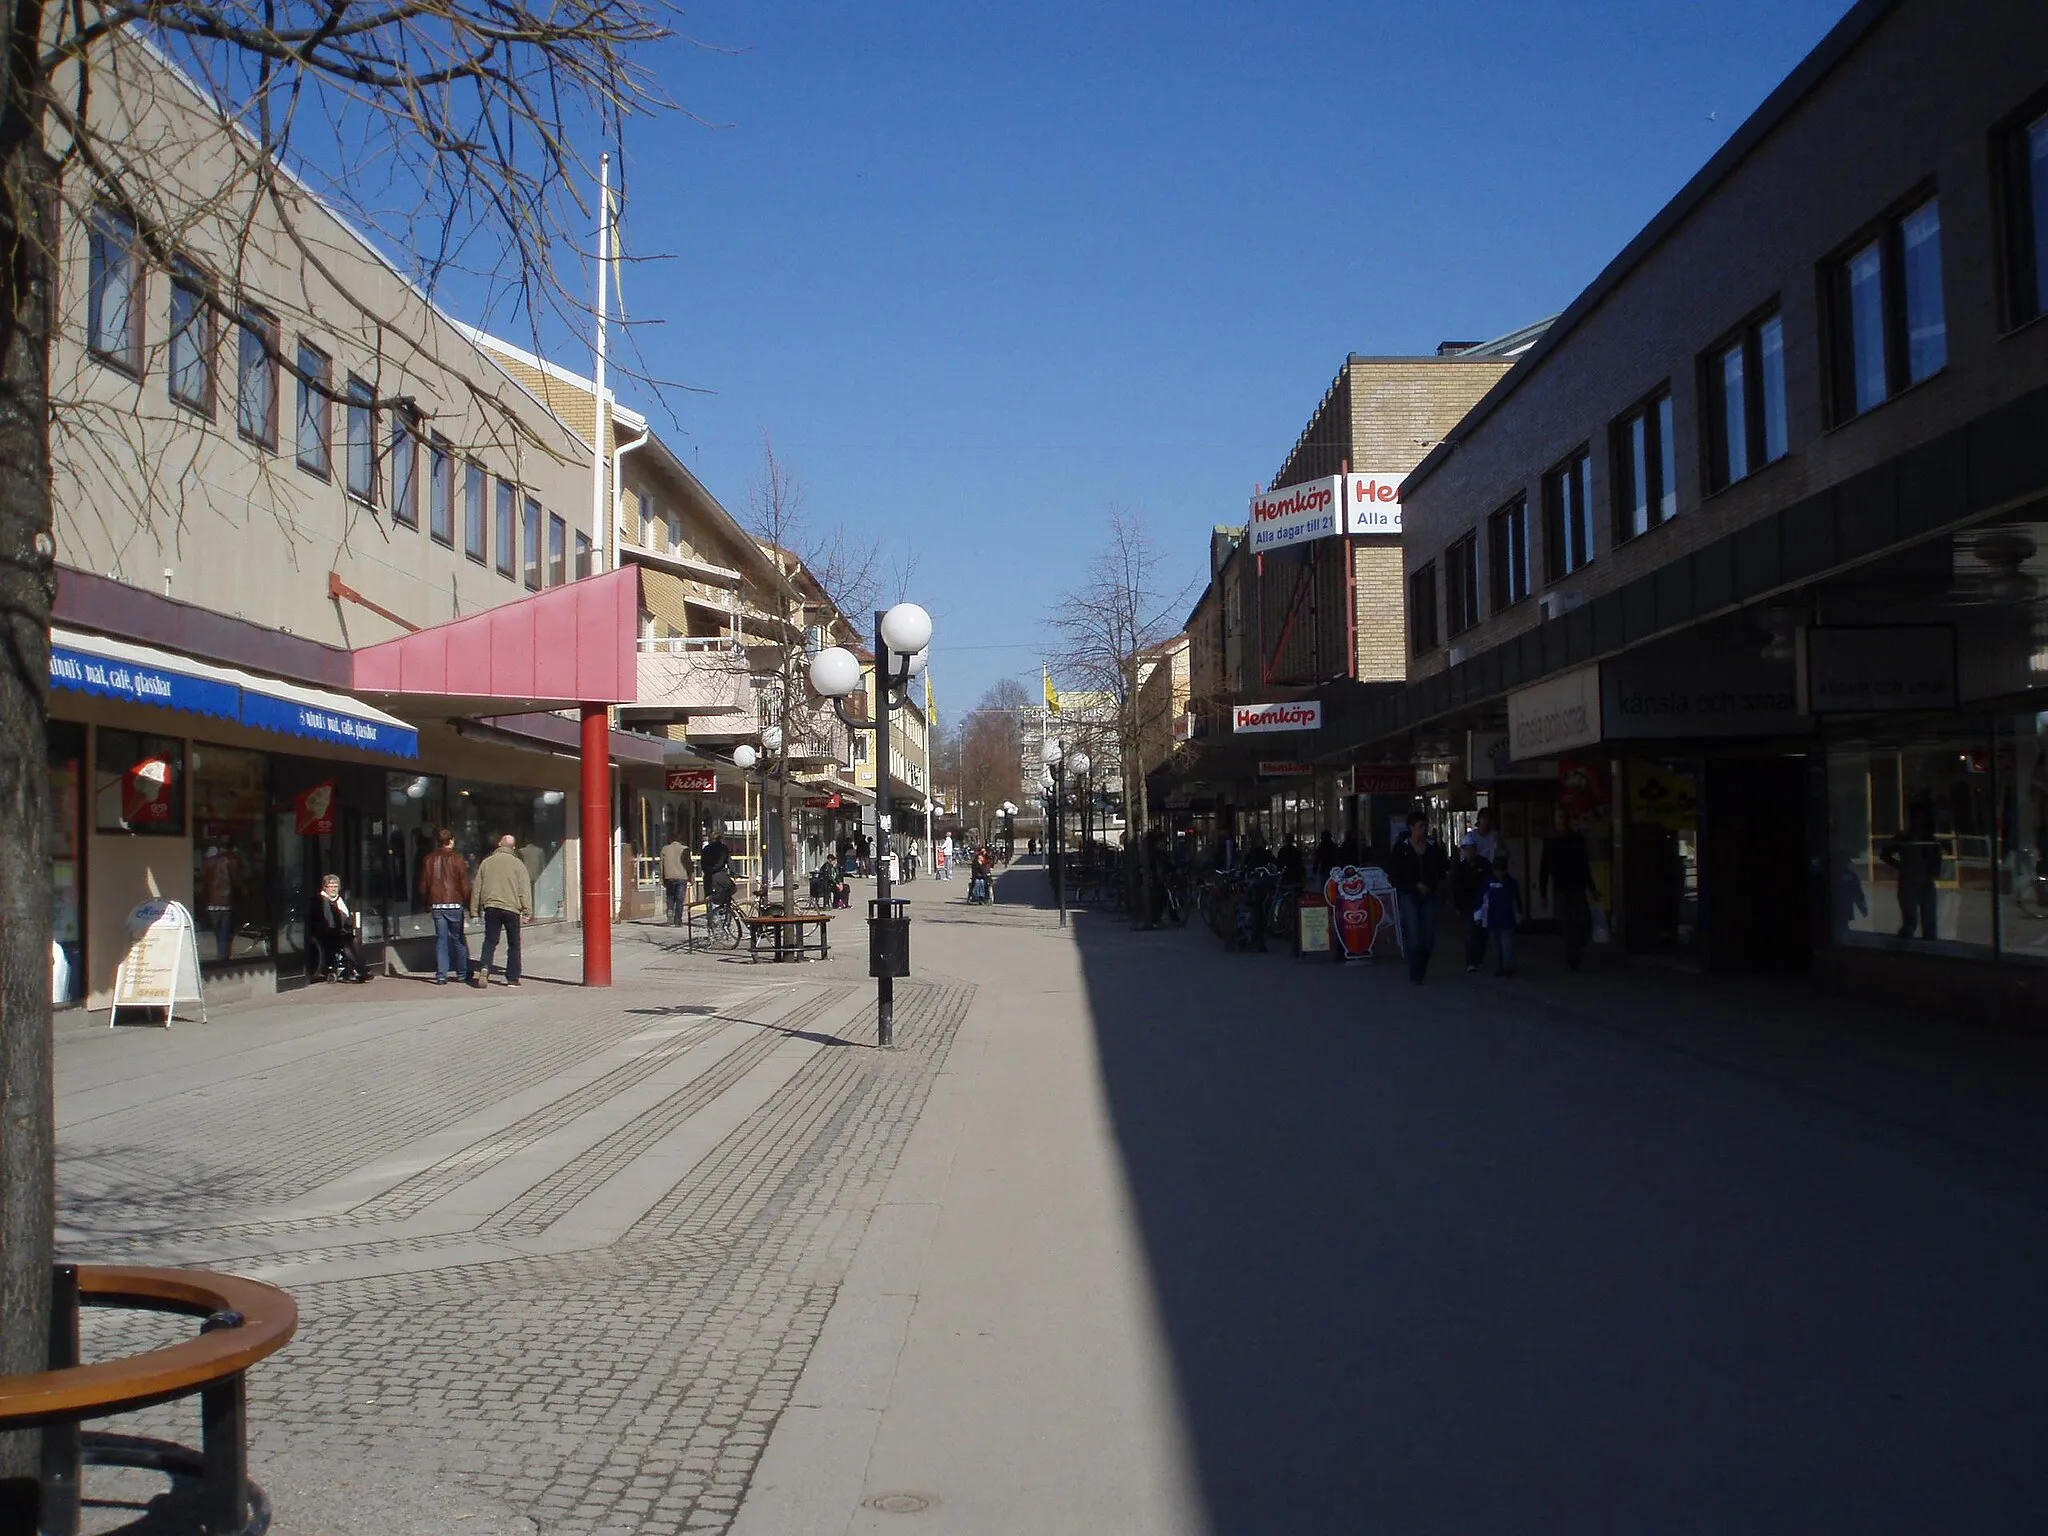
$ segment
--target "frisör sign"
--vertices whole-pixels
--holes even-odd
[[[1232,709],[1233,731],[1237,734],[1253,734],[1319,730],[1322,722],[1320,700],[1306,700],[1293,702],[1237,705]]]
[[[665,787],[668,792],[708,794],[716,791],[717,783],[715,771],[706,769],[669,769],[665,775]]]

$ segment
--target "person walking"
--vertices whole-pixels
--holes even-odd
[[[1937,887],[1943,851],[1934,833],[1932,807],[1922,800],[1910,805],[1906,825],[1892,835],[1879,851],[1879,859],[1896,873],[1897,885],[1896,895],[1901,917],[1900,938],[1911,939],[1917,935],[1932,941],[1937,931]]]
[[[503,974],[506,986],[521,986],[521,924],[533,917],[531,877],[518,853],[516,839],[509,832],[500,838],[496,850],[479,864],[471,906],[485,921],[481,963],[473,984],[480,988],[487,984],[499,936],[505,937],[506,957]]]
[[[1406,836],[1394,844],[1386,857],[1385,870],[1396,893],[1401,941],[1411,983],[1422,984],[1435,943],[1438,896],[1447,873],[1447,859],[1441,846],[1429,836],[1426,817],[1419,813],[1410,819]]]
[[[1578,970],[1591,930],[1590,902],[1600,898],[1593,881],[1588,846],[1584,835],[1573,823],[1568,813],[1561,806],[1556,813],[1556,832],[1545,841],[1539,865],[1538,891],[1554,904],[1563,930],[1566,963],[1569,969]]]
[[[451,976],[459,982],[469,982],[473,976],[465,929],[465,913],[472,897],[472,883],[467,861],[455,846],[454,832],[445,826],[436,830],[436,847],[422,861],[418,890],[433,917],[436,952],[435,985],[445,985]]]
[[[1491,808],[1482,808],[1477,811],[1471,835],[1475,841],[1482,867],[1489,872],[1500,849],[1501,839],[1495,827],[1494,813]]]
[[[665,888],[669,925],[678,926],[684,923],[691,872],[691,856],[687,845],[677,830],[660,850],[661,875]]]
[[[1480,856],[1476,834],[1468,832],[1461,840],[1459,855],[1451,874],[1452,904],[1464,923],[1465,937],[1466,973],[1476,973],[1484,962],[1487,943],[1487,931],[1481,910],[1481,903],[1492,873]]]
[[[1478,930],[1482,943],[1490,935],[1494,950],[1494,971],[1497,976],[1510,977],[1515,974],[1516,954],[1516,933],[1521,917],[1521,894],[1519,885],[1510,872],[1510,859],[1506,851],[1495,854],[1492,872],[1484,888],[1481,900],[1481,925]]]
[[[855,856],[857,863],[857,873],[865,877],[871,874],[871,855],[872,845],[866,833],[862,831],[855,834]]]

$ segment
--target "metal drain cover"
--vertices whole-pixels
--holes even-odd
[[[922,1512],[930,1508],[935,1500],[928,1496],[906,1492],[893,1492],[875,1496],[867,1501],[868,1507],[882,1512],[907,1514]]]

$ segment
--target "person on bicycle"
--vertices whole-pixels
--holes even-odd
[[[699,866],[708,899],[715,901],[730,900],[736,889],[736,882],[731,871],[731,849],[718,834],[713,834],[700,851]]]

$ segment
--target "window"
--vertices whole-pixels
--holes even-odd
[[[1945,367],[1947,354],[1938,201],[1930,198],[1884,223],[1829,266],[1825,278],[1828,314],[1831,415],[1836,423],[1850,420],[1884,402],[1900,389],[1921,382]]]
[[[298,349],[296,391],[296,446],[298,466],[326,480],[331,472],[331,364],[324,352],[302,341]]]
[[[657,503],[652,494],[643,490],[638,494],[641,540],[642,547],[657,550],[664,548],[662,541],[666,530],[665,524],[660,515]]]
[[[2048,313],[2048,112],[2042,112],[2014,127],[2005,137],[2002,152],[2009,322],[2015,327]]]
[[[193,264],[180,260],[172,271],[170,291],[168,371],[168,388],[171,401],[211,416],[213,408],[213,315],[204,279]]]
[[[141,258],[134,223],[110,209],[99,208],[92,215],[89,239],[88,346],[97,357],[135,375],[141,373],[144,307]]]
[[[473,461],[465,464],[464,506],[464,550],[468,558],[481,564],[487,559],[488,538],[487,479],[484,469]]]
[[[1473,532],[1456,541],[1447,548],[1444,557],[1445,591],[1445,629],[1447,636],[1454,637],[1475,625],[1479,621],[1478,552],[1477,534]]]
[[[274,451],[277,445],[278,383],[276,319],[257,309],[244,309],[238,328],[237,425],[242,436]]]
[[[1429,562],[1411,574],[1408,581],[1408,610],[1411,652],[1420,656],[1438,645],[1436,589],[1436,570],[1434,562]]]
[[[1788,448],[1785,371],[1782,316],[1774,312],[1746,324],[1738,333],[1710,352],[1705,360],[1702,396],[1708,490],[1718,491],[1784,456]]]
[[[1514,502],[1491,515],[1488,524],[1488,557],[1492,611],[1499,612],[1527,598],[1531,593],[1530,551],[1527,500],[1519,496]]]
[[[547,571],[546,584],[551,587],[563,584],[567,579],[567,531],[564,519],[555,513],[548,516]]]
[[[199,949],[202,966],[270,955],[272,946],[270,886],[267,876],[271,821],[267,754],[193,742],[189,753],[194,907],[200,930]]]
[[[409,527],[417,527],[419,514],[418,491],[418,454],[419,432],[417,417],[410,406],[402,404],[391,411],[391,454],[392,460],[391,511],[394,522]]]
[[[542,588],[541,543],[541,507],[536,499],[527,496],[523,503],[520,528],[524,584],[529,590],[538,590]]]
[[[592,545],[589,537],[580,532],[574,535],[574,579],[579,580],[588,578],[592,573]]]
[[[454,542],[453,477],[454,461],[444,441],[436,436],[429,449],[429,535],[437,542],[452,548]]]
[[[96,731],[96,768],[94,782],[95,827],[102,832],[129,832],[176,837],[184,834],[185,757],[183,740],[103,727]]]
[[[510,482],[501,479],[497,483],[494,532],[496,549],[495,562],[498,573],[510,579],[515,578],[517,569],[516,489]]]
[[[346,426],[346,493],[352,497],[374,504],[376,488],[375,430],[376,407],[374,391],[369,383],[351,375],[347,383]]]
[[[1572,574],[1593,560],[1594,548],[1589,453],[1582,450],[1544,478],[1544,543],[1546,580],[1554,582]]]
[[[1618,420],[1611,430],[1614,499],[1613,522],[1616,539],[1632,538],[1670,519],[1676,512],[1676,460],[1672,396],[1664,391]]]

